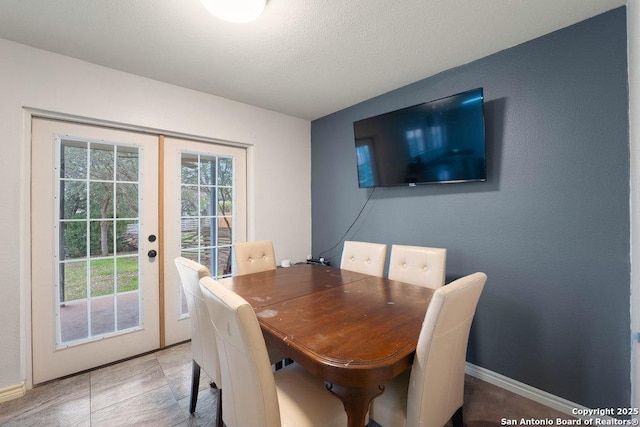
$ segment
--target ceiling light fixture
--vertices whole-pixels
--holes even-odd
[[[266,4],[266,0],[200,0],[209,13],[220,19],[234,23],[243,23],[252,21],[258,18],[262,12]]]

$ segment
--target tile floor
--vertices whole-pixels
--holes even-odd
[[[45,384],[31,390],[22,398],[0,404],[0,426],[152,426],[215,426],[215,410],[217,399],[217,391],[209,387],[209,379],[202,373],[197,407],[194,416],[188,413],[190,387],[191,365],[190,343],[186,343],[110,366]],[[551,409],[474,378],[467,377],[465,389],[465,405],[464,414],[466,427],[499,426],[501,418],[569,418]]]
[[[190,344],[186,343],[100,369],[44,384],[31,390],[22,398],[0,404],[0,426],[139,426],[196,426],[215,425],[214,418],[217,397],[217,391],[209,387],[209,380],[202,371],[200,382],[200,389],[196,413],[193,417],[188,411],[190,390],[191,360]]]

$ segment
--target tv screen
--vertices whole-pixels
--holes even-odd
[[[465,92],[354,122],[354,129],[359,187],[363,188],[383,186],[414,186],[420,184],[486,181],[485,138],[483,104],[483,89],[479,88]]]

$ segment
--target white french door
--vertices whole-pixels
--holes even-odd
[[[51,120],[33,119],[32,126],[32,326],[33,383],[39,383],[158,348],[159,342],[158,286],[159,266],[156,258],[158,225],[158,189],[157,178],[158,148],[157,137],[140,133],[121,131]]]
[[[32,287],[32,343],[33,383],[36,384],[190,339],[190,319],[173,259],[183,255],[206,265],[215,277],[231,275],[232,242],[246,240],[246,149],[46,119],[32,120]]]
[[[164,306],[165,344],[170,345],[190,338],[190,320],[186,303],[173,261],[175,257],[182,256],[206,265],[214,277],[230,276],[232,272],[232,242],[246,240],[246,149],[172,138],[165,138],[163,144],[163,211],[164,235],[163,244],[164,264]]]

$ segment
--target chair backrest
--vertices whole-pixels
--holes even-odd
[[[199,285],[199,280],[204,277],[210,277],[210,272],[206,267],[194,261],[179,256],[174,260],[186,298],[191,320],[191,329],[192,333],[191,344],[193,359],[205,372],[218,387],[220,387],[220,369],[214,329],[210,319],[209,313]]]
[[[266,240],[243,242],[234,244],[234,248],[236,257],[237,274],[240,275],[272,270],[276,270],[276,263],[275,254],[272,241]]]
[[[444,425],[458,408],[462,407],[464,395],[464,371],[469,332],[478,302],[487,278],[484,273],[475,273],[459,279],[436,290],[427,310],[418,341],[410,379],[407,404],[407,425]]]
[[[387,246],[385,244],[351,241],[345,241],[343,249],[340,268],[346,270],[358,272],[375,276],[382,277],[384,272],[384,266],[386,255]]]
[[[446,272],[446,249],[440,248],[398,245],[392,245],[388,273],[388,279],[395,280],[436,289],[444,285]]]
[[[230,427],[241,426],[257,426],[280,427],[281,423],[276,387],[263,335],[256,316],[251,306],[241,297],[210,277],[203,277],[200,282],[201,287],[216,333],[224,394],[222,401],[222,411],[225,424]]]

